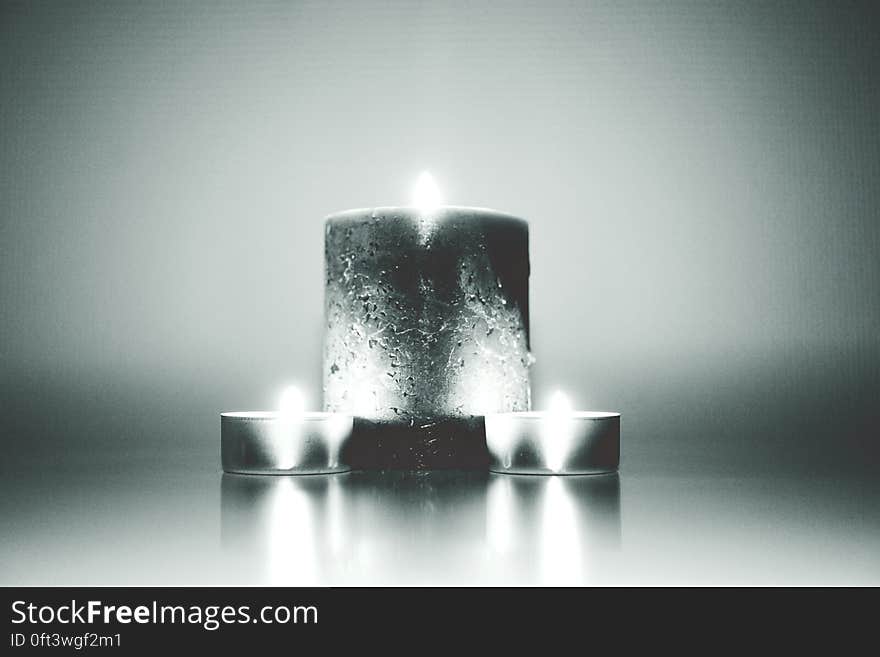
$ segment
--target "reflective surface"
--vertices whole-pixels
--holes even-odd
[[[337,584],[461,584],[880,584],[880,492],[875,479],[864,477],[711,477],[626,474],[577,477],[538,477],[460,472],[369,472],[291,477],[225,475],[215,471],[166,468],[164,472],[73,473],[14,474],[3,476],[0,584]]]

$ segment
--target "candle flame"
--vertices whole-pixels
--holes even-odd
[[[549,398],[548,411],[544,421],[546,460],[547,467],[553,472],[558,472],[564,467],[566,458],[573,436],[572,412],[573,406],[568,396],[557,390]]]
[[[558,415],[562,415],[570,413],[573,409],[573,406],[569,397],[561,391],[557,390],[550,397],[548,406],[548,410],[552,413]]]
[[[425,171],[420,174],[415,186],[413,196],[413,203],[421,212],[428,212],[437,209],[442,203],[442,198],[438,186],[429,172]]]
[[[298,387],[292,385],[285,388],[280,396],[279,410],[282,416],[287,419],[292,419],[301,418],[305,412],[305,399],[301,391]]]

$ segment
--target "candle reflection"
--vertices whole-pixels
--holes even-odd
[[[600,575],[609,558],[621,545],[620,482],[618,474],[554,477],[507,475],[492,475],[488,496],[486,545],[489,556],[488,562],[499,577],[506,576],[523,583],[541,585],[581,585],[591,583]]]
[[[592,582],[607,569],[607,559],[620,544],[620,483],[617,475],[585,476],[553,478],[497,475],[461,471],[399,472],[355,472],[341,475],[298,477],[253,477],[224,474],[221,486],[221,538],[231,575],[242,583],[279,585],[538,584],[582,584]]]
[[[283,476],[250,476],[224,473],[221,484],[221,544],[230,558],[229,565],[234,571],[230,574],[235,580],[283,585],[312,585],[321,583],[332,574],[332,560],[341,544],[338,496],[339,475]]]

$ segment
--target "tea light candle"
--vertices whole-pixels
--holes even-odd
[[[224,472],[247,474],[315,474],[344,472],[350,469],[341,458],[341,454],[352,433],[353,417],[344,413],[306,412],[303,398],[298,389],[291,387],[284,391],[278,411],[221,412],[221,459]]]
[[[539,412],[523,412],[488,414],[485,418],[486,439],[490,457],[490,471],[513,474],[595,474],[615,472],[619,465],[620,433],[620,414],[615,412],[596,412],[574,411],[564,394],[558,393],[553,396],[549,411]]]

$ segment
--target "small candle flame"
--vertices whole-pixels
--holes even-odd
[[[548,407],[549,412],[555,415],[564,415],[569,413],[573,410],[573,406],[569,397],[561,391],[557,390],[550,397]]]
[[[423,212],[428,212],[437,209],[442,203],[442,198],[438,186],[429,172],[425,171],[420,174],[415,186],[413,196],[413,202],[416,207]]]
[[[557,472],[564,468],[566,455],[572,440],[572,416],[573,406],[568,396],[557,390],[550,396],[547,414],[544,421],[546,459],[546,465],[552,472]]]
[[[305,412],[305,400],[301,390],[297,387],[292,385],[285,388],[282,393],[280,398],[279,409],[281,415],[287,419],[292,419],[301,418]]]

